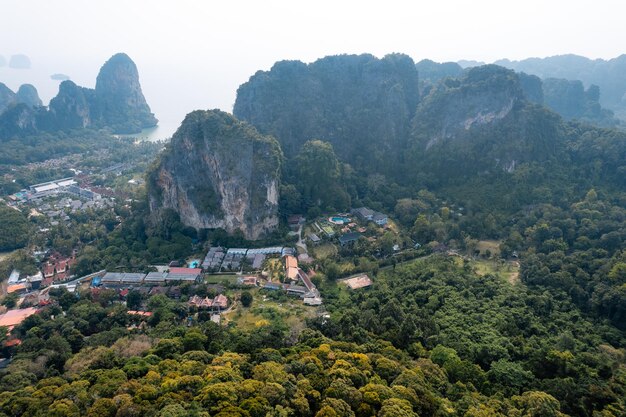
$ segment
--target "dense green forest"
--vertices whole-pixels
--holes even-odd
[[[218,325],[186,302],[192,294],[213,296],[216,290],[204,284],[182,287],[180,300],[131,292],[124,302],[114,290],[51,291],[53,302],[10,332],[23,343],[3,349],[12,360],[0,373],[0,416],[309,416],[313,417],[426,416],[553,416],[618,417],[626,414],[626,133],[564,120],[528,97],[534,80],[496,66],[478,67],[419,90],[414,63],[406,56],[393,55],[380,60],[368,55],[331,57],[309,65],[296,62],[279,62],[268,72],[259,72],[240,89],[235,111],[265,134],[274,134],[286,153],[281,163],[279,214],[284,221],[290,214],[306,214],[311,220],[365,205],[390,215],[395,229],[382,231],[374,241],[363,239],[309,265],[325,304],[298,326],[288,326],[285,314],[274,308],[258,309],[263,319],[246,328],[235,320]],[[241,235],[185,227],[176,211],[164,209],[158,222],[150,221],[148,198],[138,190],[133,201],[104,212],[72,214],[67,224],[53,228],[41,244],[65,252],[80,248],[74,272],[80,276],[103,268],[145,272],[152,263],[198,256],[210,245],[245,247],[289,243],[284,225],[262,241],[246,242]],[[257,289],[244,292],[234,283],[224,289],[245,313],[254,309],[259,299],[287,300]],[[349,291],[337,280],[356,271],[366,272],[374,279],[371,288]],[[19,213],[0,212],[16,219],[12,227],[32,227]],[[127,310],[140,308],[153,313],[146,319],[127,314]],[[30,161],[17,142],[12,161]],[[494,252],[478,250],[478,243],[492,241]],[[520,273],[500,273],[516,264]],[[70,141],[68,152],[83,145]],[[20,251],[10,262],[24,261]]]

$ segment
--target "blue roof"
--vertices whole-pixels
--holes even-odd
[[[280,284],[272,283],[266,283],[263,287],[264,289],[277,290],[281,289],[281,285]]]

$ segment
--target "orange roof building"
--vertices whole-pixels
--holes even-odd
[[[7,293],[10,294],[16,292],[21,293],[19,292],[24,292],[28,291],[28,287],[26,283],[20,283],[16,284],[10,285],[7,288]]]
[[[17,325],[21,324],[26,318],[38,312],[38,308],[30,307],[32,308],[18,309],[14,310],[10,310],[0,316],[0,326],[8,327],[10,330]]]
[[[298,261],[296,257],[290,255],[286,255],[284,258],[285,262],[285,274],[288,279],[293,280],[298,280]]]

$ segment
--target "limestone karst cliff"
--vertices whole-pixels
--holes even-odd
[[[240,122],[231,115],[218,110],[196,111],[188,114],[148,176],[148,189],[151,214],[157,220],[163,209],[175,209],[184,224],[199,229],[223,229],[230,233],[240,230],[247,239],[258,239],[278,227],[278,195],[282,154],[279,144],[273,137],[260,135],[254,127],[244,122]]]

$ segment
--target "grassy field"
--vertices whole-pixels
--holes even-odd
[[[337,247],[330,243],[324,243],[317,246],[311,246],[310,249],[316,259],[320,259],[321,260],[337,254]]]
[[[501,242],[492,240],[482,240],[478,242],[477,248],[480,252],[481,255],[486,255],[487,251],[489,251],[493,257],[500,257],[500,249],[499,247]]]
[[[515,261],[494,260],[488,259],[475,259],[477,260],[470,260],[471,266],[476,274],[480,276],[491,274],[497,276],[513,285],[516,285],[520,283],[519,273],[520,267],[519,262]],[[460,257],[456,257],[455,260],[458,265],[462,267],[464,260]]]
[[[16,251],[11,251],[7,252],[0,252],[0,262],[4,260],[10,256],[11,254],[15,252]]]
[[[232,322],[236,323],[237,327],[244,330],[248,330],[266,325],[275,320],[285,323],[290,329],[299,329],[304,327],[304,320],[310,317],[314,317],[317,310],[313,307],[308,307],[303,305],[301,299],[295,299],[283,302],[270,300],[261,292],[257,290],[253,292],[254,300],[252,306],[248,308],[243,307],[240,303],[236,304],[231,311],[223,315],[223,319],[227,322]]]
[[[492,274],[498,276],[507,281],[513,285],[519,284],[519,263],[515,262],[501,262],[490,260],[478,260],[472,261],[472,265],[475,271],[478,275],[483,275]]]

